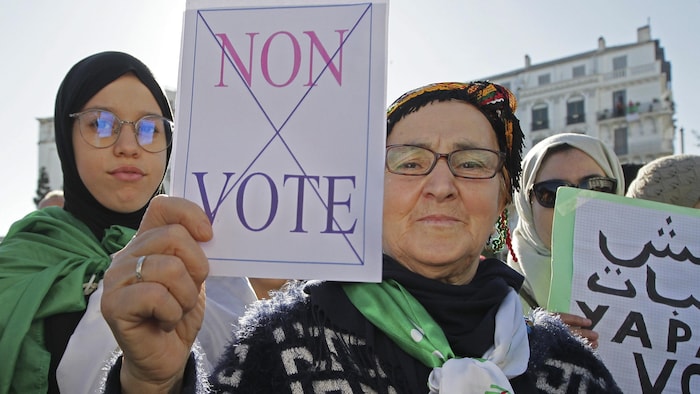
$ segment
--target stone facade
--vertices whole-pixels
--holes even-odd
[[[674,106],[671,88],[671,66],[664,56],[664,51],[658,40],[651,39],[650,26],[643,26],[638,29],[636,42],[607,48],[603,36],[598,41],[598,47],[594,50],[539,64],[533,65],[526,54],[524,68],[484,78],[503,85],[511,89],[519,100],[517,113],[526,136],[526,149],[530,148],[539,141],[551,135],[566,132],[582,133],[599,138],[615,150],[622,163],[644,163],[659,157],[673,154],[674,124]]]

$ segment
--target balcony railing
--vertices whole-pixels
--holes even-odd
[[[672,110],[672,105],[669,101],[663,102],[657,100],[649,102],[636,102],[631,105],[628,104],[624,106],[616,108],[614,107],[607,108],[602,111],[598,111],[596,115],[598,120],[612,119],[614,118],[625,117],[629,115],[638,114],[651,113],[666,110]]]
[[[585,123],[585,114],[571,114],[573,115],[568,115],[566,119],[567,125],[575,124],[580,123]]]

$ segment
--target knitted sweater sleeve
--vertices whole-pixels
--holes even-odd
[[[529,337],[531,352],[528,370],[539,391],[545,393],[622,393],[609,371],[602,361],[586,343],[583,338],[572,335],[561,320],[548,312],[539,309],[532,313],[533,326]]]
[[[210,382],[215,392],[305,393],[326,392],[367,392],[388,393],[405,392],[396,390],[393,379],[386,372],[386,367],[369,347],[366,338],[333,324],[312,300],[314,296],[304,292],[301,287],[291,287],[267,300],[257,302],[249,307],[234,338],[210,377]]]
[[[272,393],[299,392],[294,387],[295,374],[311,368],[317,356],[310,351],[306,340],[309,328],[307,324],[300,323],[304,314],[303,299],[298,292],[291,292],[284,295],[280,294],[270,300],[259,301],[251,305],[241,321],[240,328],[234,335],[234,339],[227,347],[210,377],[210,383],[216,392],[267,392]]]

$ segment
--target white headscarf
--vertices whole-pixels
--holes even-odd
[[[513,233],[512,250],[518,261],[514,261],[511,255],[508,255],[508,264],[526,277],[521,292],[521,296],[525,292],[533,297],[539,306],[546,306],[548,300],[551,282],[551,251],[537,234],[534,223],[532,207],[529,197],[529,192],[545,159],[552,148],[563,145],[569,145],[586,153],[602,168],[606,176],[617,179],[616,195],[624,195],[625,182],[622,167],[615,153],[597,138],[581,134],[567,133],[561,133],[547,138],[538,143],[527,153],[522,163],[522,170],[521,187],[514,197],[514,203],[518,217],[518,222]],[[527,310],[528,302],[524,297],[524,305]]]

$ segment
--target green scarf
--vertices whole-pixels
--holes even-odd
[[[11,392],[46,392],[48,388],[48,375],[51,355],[44,346],[44,319],[49,316],[65,313],[86,310],[86,299],[82,287],[94,273],[100,280],[110,263],[110,254],[122,249],[135,234],[135,230],[119,226],[113,226],[106,231],[102,242],[98,241],[86,225],[62,209],[50,207],[30,214],[13,224],[4,240],[0,245],[0,335],[0,353],[2,360],[0,367],[0,394]]]
[[[442,366],[447,360],[455,357],[443,331],[426,310],[406,289],[393,279],[389,279],[379,283],[348,283],[343,285],[343,289],[353,304],[367,319],[384,333],[403,350],[427,366],[433,368]]]

